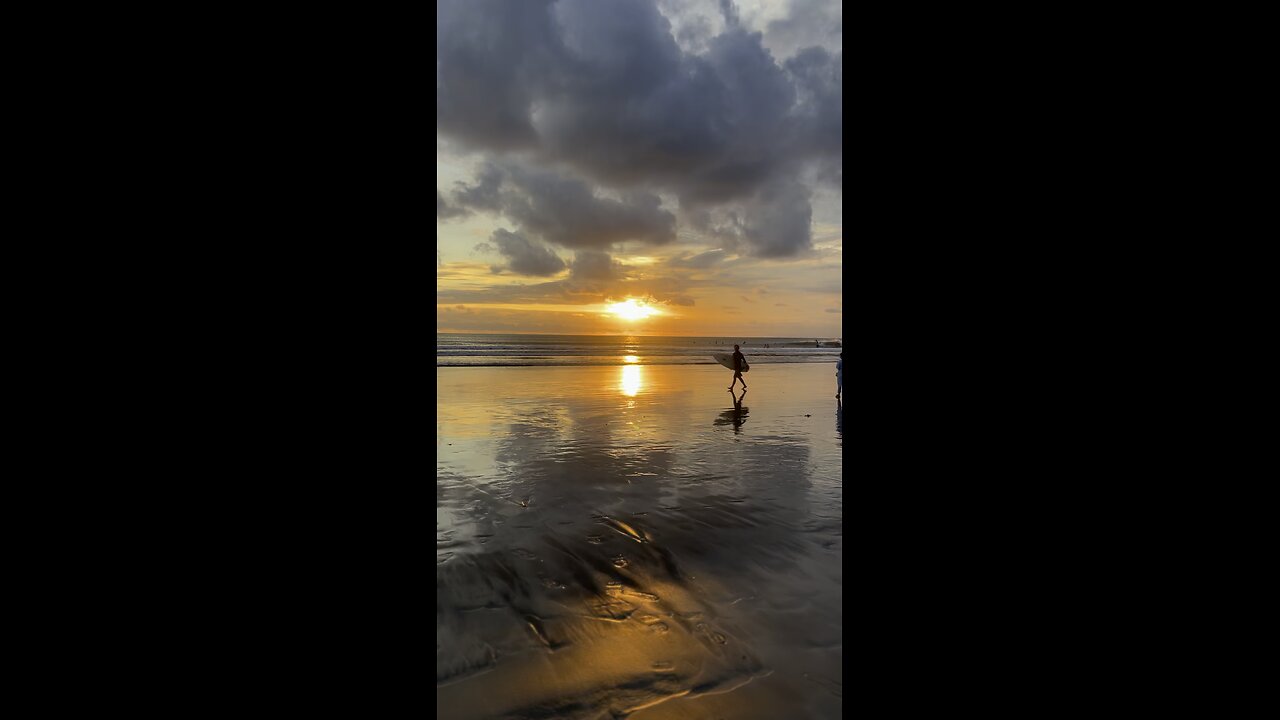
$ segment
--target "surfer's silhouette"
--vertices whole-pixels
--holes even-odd
[[[713,423],[717,425],[733,424],[735,434],[740,434],[742,425],[744,424],[749,410],[741,405],[745,397],[745,387],[741,397],[733,393],[734,407],[732,410],[722,412],[719,418]]]
[[[837,394],[836,424],[836,432],[841,439],[843,435],[843,411],[842,404],[838,395]]]
[[[739,348],[739,345],[734,344],[734,352],[732,357],[734,373],[734,379],[728,389],[731,393],[739,380],[741,380],[744,391],[746,390],[747,386],[742,374],[742,368],[745,362],[745,359]]]
[[[836,366],[837,392],[835,397],[839,400],[842,389],[842,359],[843,353],[842,350],[837,361]]]

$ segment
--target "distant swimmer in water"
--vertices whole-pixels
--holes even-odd
[[[740,379],[745,392],[747,386],[742,374],[742,369],[745,363],[745,359],[743,355],[740,351],[739,346],[734,344],[734,352],[732,357],[734,373],[734,379],[728,389],[731,393]]]

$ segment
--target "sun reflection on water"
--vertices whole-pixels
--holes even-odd
[[[642,367],[638,365],[628,365],[621,368],[620,388],[622,393],[629,397],[634,397],[638,393],[642,386]]]

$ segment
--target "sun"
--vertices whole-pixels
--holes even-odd
[[[623,319],[631,321],[643,319],[655,315],[661,314],[659,310],[646,304],[640,304],[633,298],[623,302],[616,302],[609,305],[607,311],[611,314]]]

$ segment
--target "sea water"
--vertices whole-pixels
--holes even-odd
[[[472,366],[559,366],[715,364],[712,354],[731,352],[735,343],[751,364],[833,362],[842,349],[842,342],[836,338],[734,337],[703,337],[531,335],[455,334],[437,333],[437,367]]]

